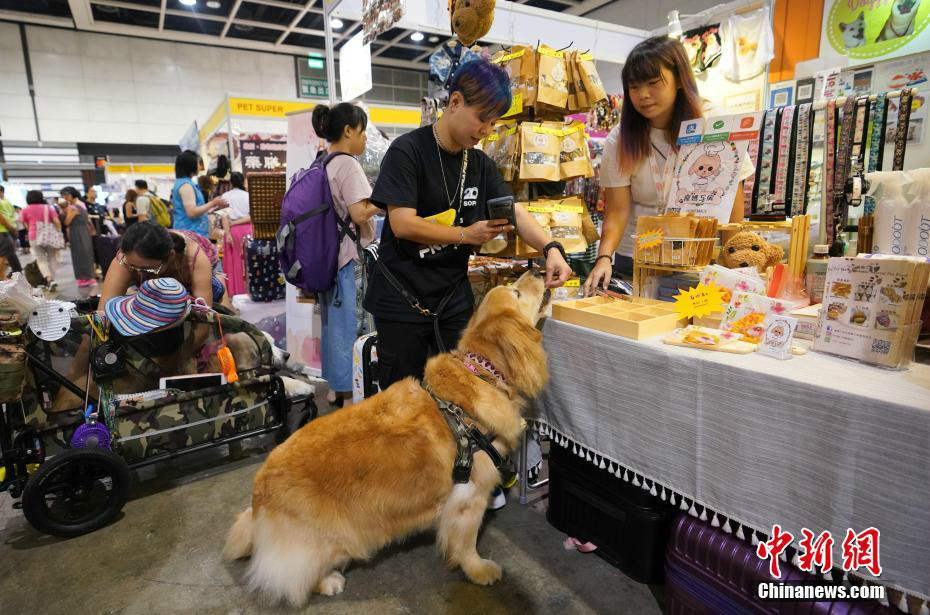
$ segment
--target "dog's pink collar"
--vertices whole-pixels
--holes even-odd
[[[476,368],[480,367],[495,378],[501,386],[506,386],[507,382],[503,373],[495,367],[493,363],[485,357],[470,352],[464,353],[463,363],[474,375],[481,377]]]

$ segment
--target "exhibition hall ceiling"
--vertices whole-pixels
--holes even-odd
[[[322,51],[325,46],[322,0],[0,0],[0,20],[20,21],[118,34],[154,37],[185,42],[200,42],[287,53]],[[425,65],[429,57],[443,41],[438,35],[397,28],[386,32],[371,43],[374,63],[400,66]],[[606,4],[601,0],[516,0],[520,4],[577,15],[588,6]],[[362,29],[361,23],[345,19],[334,22],[334,44],[337,51],[350,38]]]

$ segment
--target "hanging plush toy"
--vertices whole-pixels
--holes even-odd
[[[449,10],[451,21],[451,28],[461,43],[467,47],[473,44],[488,33],[493,22],[495,4],[495,0],[449,0]]]

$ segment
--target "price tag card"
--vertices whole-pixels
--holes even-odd
[[[675,307],[682,318],[691,318],[700,317],[723,311],[725,307],[723,300],[725,289],[713,283],[707,284],[700,283],[696,288],[690,288],[675,297]]]

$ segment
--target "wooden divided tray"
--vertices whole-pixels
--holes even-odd
[[[680,319],[672,303],[650,299],[635,297],[628,299],[616,299],[600,296],[595,296],[582,299],[554,303],[552,314],[554,319],[629,338],[639,340],[657,336],[687,325],[687,319]]]

